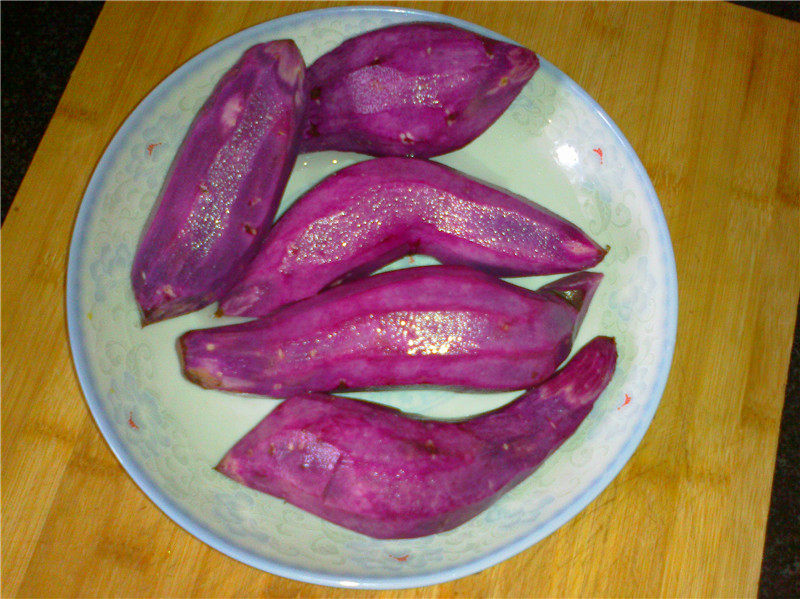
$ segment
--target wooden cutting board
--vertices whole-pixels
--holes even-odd
[[[674,244],[679,279],[680,311],[676,354],[663,401],[643,442],[617,479],[576,518],[537,545],[496,566],[463,579],[431,587],[392,592],[331,589],[288,580],[244,566],[195,539],[172,522],[134,485],[102,439],[85,403],[72,366],[66,331],[64,295],[68,242],[82,195],[105,146],[136,104],[176,67],[226,36],[269,19],[333,3],[106,3],[2,229],[2,592],[4,596],[434,596],[754,596],[757,589],[788,360],[800,284],[800,25],[726,3],[393,3],[447,14],[482,25],[536,50],[579,83],[614,119],[640,156],[661,199]]]

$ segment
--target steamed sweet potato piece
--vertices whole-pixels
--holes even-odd
[[[231,315],[263,316],[281,305],[310,296],[343,277],[366,274],[407,253],[429,254],[443,263],[468,265],[498,276],[538,275],[573,272],[595,266],[607,252],[575,225],[516,194],[482,183],[444,165],[419,159],[383,158],[369,160],[344,168],[316,185],[281,216],[242,278],[221,301],[221,312]]]
[[[301,147],[302,152],[333,150],[360,152],[376,156],[403,156],[430,157],[453,151],[469,143],[487,129],[508,107],[538,68],[539,60],[533,52],[523,47],[502,42],[447,24],[426,22],[394,25],[351,38],[318,59],[308,68],[309,100]]]
[[[357,400],[322,394],[301,395],[285,400],[226,454],[215,469],[232,479],[254,489],[284,499],[298,507],[341,526],[377,538],[411,538],[450,530],[479,514],[509,490],[527,477],[577,429],[615,373],[616,349],[613,338],[598,337],[585,345],[559,373],[500,409],[462,421],[437,421],[414,418],[389,408]]]
[[[294,43],[287,39],[252,46],[220,80],[192,123],[175,157],[135,256],[131,276],[134,293],[145,324],[180,315],[203,307],[217,300],[239,277],[271,225],[280,199],[296,158],[298,134],[304,102],[304,62]]]
[[[240,324],[188,332],[178,342],[186,377],[205,387],[285,398],[297,393],[410,385],[430,385],[489,390],[525,389],[549,376],[568,355],[575,335],[602,274],[583,272],[560,279],[533,292],[466,267],[432,266],[393,271],[340,285],[313,297],[284,307],[263,318]]]

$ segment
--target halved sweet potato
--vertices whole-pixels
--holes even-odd
[[[217,300],[239,277],[270,227],[297,154],[297,138],[303,110],[305,64],[295,44],[288,39],[255,45],[222,77],[192,123],[175,157],[134,259],[131,276],[134,293],[144,325],[199,309]]]
[[[396,25],[373,31],[351,38],[318,59],[309,68],[309,100],[301,147],[302,152],[333,150],[360,152],[376,156],[401,156],[430,157],[453,151],[469,143],[488,128],[508,107],[538,68],[539,60],[533,52],[523,47],[498,41],[448,24],[427,22]]]
[[[432,266],[394,271],[343,284],[308,299],[284,307],[263,318],[240,324],[187,332],[178,343],[185,375],[200,386],[284,398],[305,392],[415,385],[429,385],[488,390],[524,389],[547,378],[570,353],[573,339],[602,275],[585,271],[556,281],[534,292],[466,267]]]
[[[341,526],[377,538],[411,538],[450,530],[479,514],[509,490],[526,478],[577,429],[613,376],[617,357],[614,339],[599,336],[584,346],[560,372],[501,409],[459,422],[444,422],[410,417],[396,410],[358,400],[322,394],[301,395],[285,400],[226,454],[215,469],[232,479],[254,489],[283,499],[305,510]]]
[[[363,161],[336,172],[305,194],[279,219],[243,277],[221,301],[221,312],[231,315],[263,316],[282,304],[308,297],[341,278],[366,274],[407,253],[429,254],[444,263],[468,265],[498,276],[538,275],[573,272],[595,266],[607,253],[574,224],[513,193],[473,179],[444,165],[419,159],[385,158]]]

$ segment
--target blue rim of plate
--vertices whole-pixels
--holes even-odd
[[[294,567],[267,559],[217,536],[187,514],[167,496],[137,464],[116,432],[100,402],[90,370],[80,315],[80,275],[82,264],[81,248],[106,170],[139,117],[147,111],[149,105],[169,90],[173,84],[209,55],[236,44],[243,38],[252,36],[256,30],[279,24],[292,26],[306,20],[352,12],[367,14],[398,14],[429,21],[444,22],[511,43],[515,42],[488,29],[453,17],[414,9],[373,6],[321,9],[292,14],[247,28],[216,43],[187,61],[162,81],[143,99],[126,119],[106,148],[85,191],[74,226],[69,253],[66,294],[68,332],[75,368],[89,408],[103,436],[114,454],[137,485],[168,517],[196,538],[227,555],[254,568],[294,580],[333,587],[375,589],[395,589],[419,587],[451,581],[489,568],[531,547],[568,522],[598,496],[619,473],[638,447],[654,416],[665,388],[674,353],[678,312],[677,274],[671,241],[661,205],[644,167],[630,144],[617,126],[596,101],[569,77],[540,56],[541,68],[546,68],[571,92],[585,102],[610,130],[633,165],[637,176],[643,187],[658,230],[659,243],[666,250],[661,258],[665,268],[666,297],[664,330],[667,334],[662,358],[652,389],[653,396],[630,437],[604,472],[570,503],[548,521],[521,538],[492,553],[455,567],[421,575],[385,577],[345,577],[324,571]]]

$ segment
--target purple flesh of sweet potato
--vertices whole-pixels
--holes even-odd
[[[590,272],[576,273],[531,292],[465,266],[428,266],[388,272],[338,286],[312,297],[281,308],[263,318],[240,324],[187,332],[178,343],[186,377],[204,387],[276,397],[290,397],[296,393],[412,385],[431,385],[480,390],[511,390],[528,388],[550,376],[571,351],[572,342],[602,275]]]
[[[408,158],[379,158],[349,166],[328,177],[303,196],[278,220],[241,280],[220,301],[223,314],[261,316],[286,303],[308,297],[340,279],[369,273],[405,254],[420,253],[432,256],[445,263],[468,265],[498,276],[538,275],[572,272],[595,266],[607,253],[575,225],[518,195],[486,185],[438,163]]]
[[[613,338],[597,337],[587,344],[554,376],[500,409],[465,420],[444,422],[410,417],[390,408],[353,399],[322,394],[298,395],[282,402],[225,455],[215,469],[239,483],[277,497],[336,524],[376,538],[412,538],[450,530],[476,516],[528,476],[577,429],[613,376],[617,354]]]
[[[537,56],[526,48],[502,42],[443,23],[412,23],[391,26],[351,38],[318,59],[308,68],[309,98],[300,152],[331,150],[359,152],[376,156],[402,156],[431,157],[459,149],[483,133],[508,107],[540,66]]]
[[[192,123],[174,159],[153,213],[138,247],[131,273],[134,294],[146,324],[194,311],[214,302],[239,278],[270,226],[296,157],[305,95],[304,85],[305,67],[302,57],[292,40],[280,40],[254,46],[222,77]]]

